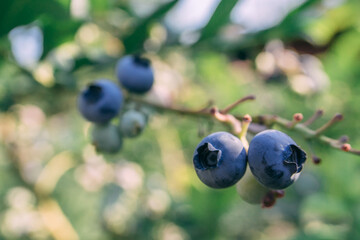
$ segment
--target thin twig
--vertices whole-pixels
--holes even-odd
[[[315,130],[317,131],[311,129],[303,123],[296,124],[293,128],[289,128],[292,121],[285,119],[275,115],[259,115],[252,117],[252,122],[260,124],[269,127],[275,124],[279,125],[292,131],[295,131],[299,133],[306,139],[315,139],[330,146],[330,147],[344,151],[343,147],[343,143],[340,143],[338,139],[335,139],[322,135],[323,130]],[[131,97],[129,95],[128,100],[133,101],[152,107],[160,111],[165,111],[197,117],[214,118],[213,114],[211,113],[211,109],[202,110],[202,111],[178,107],[170,106],[166,106],[156,103],[148,101],[143,99]],[[360,150],[350,148],[347,152],[360,156]],[[341,120],[340,114],[337,114],[329,122]],[[243,116],[238,115],[234,115],[235,119],[242,120]],[[324,125],[331,125],[334,123],[328,123]],[[249,130],[251,132],[252,129],[250,127]]]
[[[170,106],[166,106],[158,103],[148,101],[144,99],[135,97],[128,97],[127,100],[133,101],[141,104],[146,105],[160,111],[165,111],[172,112],[185,115],[201,116],[205,117],[209,117],[212,115],[210,110],[212,109],[210,108],[205,108],[203,107],[198,110],[189,109],[181,107]]]
[[[333,148],[348,152],[356,155],[360,155],[360,150],[357,150],[352,148],[348,149],[344,149],[343,144],[344,143],[339,142],[339,140],[328,137],[324,135],[317,134],[317,132],[311,129],[310,129],[302,124],[298,124],[292,129],[297,132],[301,133],[304,138],[307,139],[315,138],[321,142],[325,143]],[[278,117],[274,118],[273,117],[273,122],[286,128],[288,128],[288,123],[291,121]]]
[[[235,135],[239,135],[242,131],[241,122],[232,115],[230,114],[223,114],[216,108],[212,108],[210,112],[211,112],[215,119],[219,120],[217,121],[228,123],[232,128],[232,130]]]
[[[318,135],[322,133],[329,128],[334,124],[342,120],[343,120],[343,115],[338,113],[339,114],[337,114],[330,120],[322,126],[316,130],[315,129],[316,135]]]
[[[242,103],[249,100],[254,100],[255,98],[255,96],[253,95],[249,95],[247,96],[246,96],[242,98],[241,98],[233,103],[224,108],[225,109],[223,109],[219,111],[223,114],[225,114],[229,112],[237,106]]]
[[[303,123],[306,126],[312,125],[311,124],[322,116],[323,116],[324,111],[320,109],[316,111],[308,120]]]

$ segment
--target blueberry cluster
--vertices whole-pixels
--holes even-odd
[[[135,137],[141,134],[147,123],[148,117],[148,113],[142,109],[140,109],[135,106],[125,107],[122,89],[116,84],[110,80],[106,79],[99,79],[88,85],[79,95],[77,105],[80,112],[85,119],[93,123],[91,130],[91,139],[97,151],[107,153],[116,153],[121,149],[123,142],[123,137]],[[136,55],[127,55],[120,59],[116,66],[116,75],[121,86],[131,94],[142,94],[146,93],[152,88],[154,81],[154,75],[152,67],[149,60]],[[113,123],[118,116],[119,124]]]
[[[193,156],[193,164],[196,172],[200,180],[209,187],[216,188],[225,188],[233,185],[237,183],[237,190],[244,200],[250,203],[260,203],[267,196],[268,192],[275,193],[270,197],[276,197],[279,191],[291,185],[299,176],[303,168],[306,158],[306,154],[289,136],[282,132],[275,130],[266,130],[257,134],[252,140],[249,145],[248,153],[247,153],[241,140],[229,133],[225,132],[219,132],[213,133],[203,139],[198,145]],[[251,173],[245,174],[248,165]]]
[[[261,203],[265,206],[272,206],[277,198],[283,196],[282,190],[291,185],[299,176],[303,168],[306,158],[305,152],[286,134],[276,130],[266,130],[255,135],[249,145],[245,138],[246,132],[239,138],[227,132],[215,132],[205,137],[198,145],[193,155],[193,164],[197,175],[204,184],[212,188],[225,188],[237,184],[238,193],[244,200],[250,203]],[[147,125],[149,114],[144,107],[128,103],[126,105],[122,89],[124,89],[131,94],[145,94],[152,88],[154,81],[154,74],[149,60],[135,55],[128,55],[120,59],[116,65],[116,75],[122,88],[109,79],[100,79],[90,84],[83,90],[78,98],[78,108],[83,117],[92,123],[91,132],[91,139],[97,151],[105,153],[117,153],[123,145],[123,138],[133,138],[139,136]],[[114,120],[118,118],[118,124]]]

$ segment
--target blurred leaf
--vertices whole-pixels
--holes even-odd
[[[322,2],[319,0],[308,0],[291,11],[289,13],[281,22],[281,23],[260,33],[260,39],[268,40],[272,38],[276,34],[278,38],[285,40],[291,38],[295,38],[303,36],[303,29],[306,23],[309,18],[308,17],[304,17],[304,13],[310,8],[317,4]]]
[[[57,2],[58,2],[62,5],[67,9],[68,9],[70,5],[72,0],[57,0]]]
[[[300,213],[300,217],[305,226],[306,231],[308,235],[313,236],[320,237],[324,239],[344,239],[347,231],[350,228],[352,219],[351,218],[351,212],[347,205],[345,204],[346,202],[332,196],[329,196],[323,193],[317,193],[307,198],[303,204]]]
[[[340,32],[348,29],[352,27],[358,20],[358,10],[355,4],[349,4],[333,9],[331,9],[325,13],[321,16],[323,17],[314,19],[307,25],[305,30],[307,34],[316,45],[324,45],[333,39],[336,34]]]
[[[91,10],[92,13],[98,14],[105,13],[109,8],[109,1],[99,0],[90,0]]]
[[[137,17],[133,10],[129,4],[127,0],[121,0],[114,3],[114,5],[115,7],[120,9],[126,13],[131,17],[135,17],[135,18]]]
[[[235,45],[227,46],[229,51],[233,51],[234,47],[239,50],[244,49],[251,51],[258,51],[259,46],[261,49],[265,43],[273,39],[278,38],[284,41],[287,41],[291,39],[303,39],[304,35],[303,33],[306,21],[309,17],[304,16],[304,12],[313,7],[321,1],[317,0],[309,0],[294,9],[277,25],[268,29],[254,33],[245,35],[243,39],[235,43]],[[226,47],[226,46],[221,46],[222,48]]]
[[[65,42],[70,41],[74,39],[75,33],[80,26],[81,26],[82,22],[78,21],[68,20],[60,21],[60,22],[56,19],[48,19],[48,21],[44,21],[45,23],[42,28],[44,37],[44,45],[43,56],[46,56],[47,53],[54,48]]]
[[[73,71],[75,71],[83,67],[89,66],[93,66],[96,65],[96,62],[92,60],[87,57],[81,57],[74,59],[74,64]]]
[[[156,11],[146,18],[144,19],[134,28],[135,30],[126,37],[123,40],[125,47],[127,53],[133,53],[137,51],[142,48],[143,44],[146,39],[148,35],[149,26],[156,20],[157,20],[164,16],[164,15],[179,1],[175,0],[167,3],[159,7]]]
[[[344,202],[338,199],[330,197],[322,193],[311,195],[311,196],[307,198],[305,202],[303,202],[303,207],[301,213],[303,218],[305,222],[312,220],[319,220],[332,223],[337,224],[345,222],[349,219],[350,215],[349,208],[348,210]]]
[[[28,24],[32,22],[42,15],[48,15],[58,20],[57,21],[65,19],[69,17],[69,12],[65,9],[63,5],[58,2],[54,0],[22,0],[10,1],[4,0],[6,1],[0,1],[0,37],[6,34],[12,29],[17,26],[22,25]]]
[[[326,60],[326,64],[333,64],[328,70],[329,73],[334,75],[335,79],[339,79],[342,83],[345,78],[353,79],[351,76],[357,76],[353,73],[358,73],[359,71],[358,65],[359,61],[360,47],[360,32],[356,29],[350,29],[345,32],[340,36],[337,39],[330,50],[331,54]],[[359,83],[358,79],[354,77],[354,84]],[[359,74],[356,75],[359,76]]]
[[[238,1],[239,0],[228,0],[226,1],[221,1],[215,11],[208,23],[203,29],[201,35],[199,42],[202,40],[209,38],[215,35],[221,27],[228,23],[230,19],[229,18],[231,11]]]
[[[118,186],[118,185],[114,183],[112,183],[105,185],[102,189],[102,194],[103,198],[101,204],[101,212],[105,211],[107,207],[111,206],[117,202],[119,198],[123,191],[123,189]]]
[[[81,56],[75,59],[74,60],[74,65],[71,71],[74,72],[82,68],[89,67],[93,70],[91,71],[103,71],[110,68],[112,69],[118,59],[117,58],[105,57],[100,60],[95,60],[85,56]]]

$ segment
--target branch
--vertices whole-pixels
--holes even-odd
[[[226,107],[222,110],[220,112],[224,114],[228,113],[229,112],[237,106],[242,103],[249,100],[255,100],[255,96],[253,95],[247,95],[249,96],[244,96],[246,97],[241,98],[235,102]]]
[[[315,115],[317,117],[312,117],[311,120],[302,124],[297,121],[294,125],[294,120],[290,120],[274,115],[260,115],[252,117],[252,123],[258,124],[268,127],[270,127],[275,124],[284,127],[290,131],[294,131],[300,133],[304,139],[315,139],[330,146],[330,147],[360,156],[360,150],[358,150],[351,148],[350,144],[344,142],[338,139],[333,139],[322,134],[322,132],[334,123],[341,120],[338,113],[335,117],[319,129],[315,130],[310,129],[308,126],[322,114],[319,110]],[[181,107],[169,106],[162,105],[154,102],[148,101],[138,97],[128,96],[126,100],[149,106],[159,111],[166,111],[184,115],[196,117],[213,118],[220,122],[225,122],[232,126],[234,131],[238,131],[238,127],[231,124],[235,121],[223,121],[223,118],[229,118],[229,114],[225,114],[240,103],[244,101],[243,99],[249,100],[255,98],[251,95],[238,100],[223,110],[217,112],[224,116],[214,116],[214,108],[209,107],[198,110],[189,109]],[[244,117],[239,115],[234,115],[235,118],[242,121]],[[249,128],[249,132],[255,133],[257,128],[251,128],[251,124]]]
[[[323,110],[320,109],[316,111],[313,116],[312,116],[305,122],[304,123],[305,126],[309,126],[310,125],[315,121],[320,118],[323,114]]]
[[[260,117],[268,121],[266,122],[272,124],[277,124],[281,126],[290,130],[293,130],[299,133],[306,139],[316,139],[328,145],[333,148],[337,149],[354,154],[360,156],[360,150],[352,149],[350,145],[351,144],[344,143],[336,139],[331,138],[324,135],[319,134],[319,131],[310,129],[306,125],[302,124],[298,124],[296,125],[292,128],[290,128],[291,124],[292,121],[282,118],[278,116],[262,116]]]

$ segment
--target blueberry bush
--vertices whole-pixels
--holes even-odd
[[[167,240],[212,239],[216,240],[255,239],[315,239],[360,239],[360,189],[359,132],[360,24],[358,14],[359,0],[335,1],[231,0],[221,1],[161,0],[157,1],[135,0],[16,0],[0,2],[0,55],[0,239],[54,239],[58,240],[99,239],[154,239]]]

